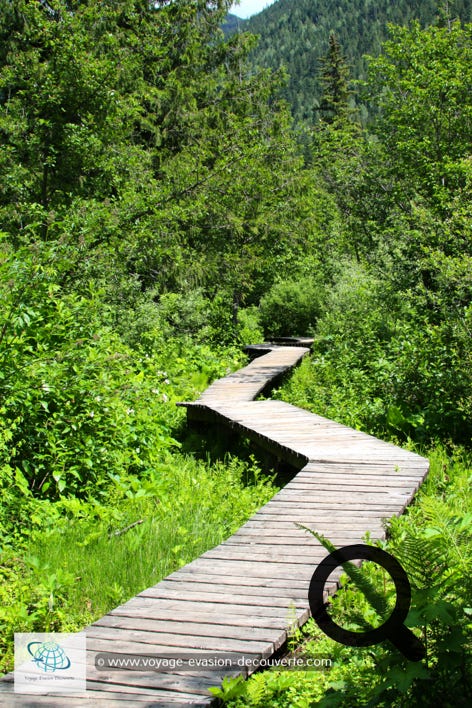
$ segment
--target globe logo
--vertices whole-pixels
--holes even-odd
[[[45,672],[53,672],[57,670],[61,670],[68,669],[71,665],[70,660],[60,645],[53,641],[41,642],[30,642],[27,647],[28,651],[32,657],[34,662]]]

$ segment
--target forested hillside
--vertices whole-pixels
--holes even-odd
[[[380,52],[381,44],[387,37],[387,23],[404,25],[415,19],[424,27],[432,24],[441,12],[450,19],[459,18],[466,23],[472,21],[472,8],[468,0],[454,0],[445,3],[431,0],[340,0],[334,3],[330,0],[279,0],[262,12],[247,21],[243,29],[256,34],[261,38],[251,57],[255,65],[277,69],[282,65],[286,68],[290,80],[282,94],[288,101],[297,120],[313,120],[321,95],[321,87],[319,79],[319,61],[327,53],[329,33],[335,33],[345,53],[353,79],[365,79],[367,66],[364,54],[376,55]],[[363,117],[367,119],[367,109],[361,100],[357,103],[362,107]]]
[[[393,26],[379,56],[369,60],[363,92],[376,118],[367,130],[351,109],[348,72],[338,38],[354,23],[335,6],[323,37],[322,66],[312,54],[311,24],[306,22],[306,51],[322,88],[320,117],[306,125],[302,146],[288,108],[278,100],[282,78],[248,61],[256,40],[246,33],[225,38],[221,26],[231,3],[225,0],[138,1],[0,0],[0,525],[2,537],[0,623],[4,670],[11,668],[14,631],[78,629],[227,537],[275,492],[274,482],[243,449],[239,458],[215,454],[210,461],[197,435],[188,435],[179,401],[195,398],[209,382],[242,363],[241,345],[279,334],[314,335],[313,355],[277,395],[322,415],[423,451],[439,461],[429,503],[414,512],[412,527],[399,529],[415,548],[437,534],[437,564],[427,565],[421,587],[446,578],[417,611],[431,652],[423,673],[408,672],[408,681],[393,683],[381,700],[423,705],[417,696],[435,696],[446,707],[451,684],[465,695],[470,682],[470,527],[470,451],[472,432],[472,142],[472,25],[444,18],[424,29],[420,23]],[[271,11],[287,10],[272,52],[290,43],[284,28],[307,3],[279,1]],[[356,691],[344,675],[349,706]],[[444,650],[453,631],[455,651]],[[268,689],[257,705],[269,707]],[[296,705],[288,688],[284,705]],[[380,657],[376,675],[386,675]],[[370,3],[375,18],[382,4]],[[358,678],[368,692],[369,679]]]

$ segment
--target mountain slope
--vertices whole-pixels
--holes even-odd
[[[242,31],[245,27],[247,20],[240,18],[232,13],[228,13],[222,26],[222,28],[226,36],[233,34],[238,31]]]
[[[313,121],[313,111],[320,96],[319,73],[319,59],[327,53],[329,33],[335,32],[347,57],[353,78],[363,78],[367,69],[363,54],[377,54],[387,34],[387,23],[404,25],[417,18],[423,26],[431,24],[437,20],[439,2],[435,0],[280,0],[246,22],[243,29],[260,35],[260,42],[253,55],[255,65],[276,69],[283,64],[287,69],[291,80],[283,95],[291,105],[294,116],[299,120]],[[457,0],[449,4],[449,18],[459,17],[464,21],[472,21],[472,7],[469,0]]]

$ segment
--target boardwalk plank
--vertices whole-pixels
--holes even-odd
[[[126,614],[129,616],[133,613],[138,616],[148,616],[158,618],[163,610],[169,610],[174,613],[174,617],[178,617],[182,613],[192,613],[196,620],[202,615],[218,615],[226,613],[254,618],[258,617],[271,618],[284,618],[286,614],[286,609],[290,604],[289,599],[285,606],[272,607],[260,605],[256,607],[248,604],[241,604],[228,602],[200,601],[172,600],[164,598],[154,598],[146,597],[139,600],[154,600],[153,605],[142,604],[138,603],[132,607],[121,609],[112,610],[109,614]]]
[[[264,588],[285,589],[292,591],[299,589],[306,589],[306,585],[304,580],[292,578],[282,577],[266,579],[262,578],[254,578],[244,575],[234,576],[236,575],[227,576],[223,574],[203,573],[194,570],[189,572],[191,573],[191,582],[201,582],[217,584],[223,586],[227,584],[248,587],[250,592],[253,590],[259,590]],[[189,582],[188,571],[188,566],[185,566],[178,571],[166,577],[165,581]]]
[[[175,634],[187,635],[190,633],[204,637],[218,637],[225,638],[233,631],[233,625],[229,623],[223,625],[193,622],[191,627],[176,617],[172,620],[152,620],[139,617],[134,618],[106,615],[92,626],[140,630],[152,633]],[[237,631],[237,638],[261,641],[266,640],[276,644],[287,634],[277,629],[271,631],[268,627],[240,626]]]
[[[169,589],[175,592],[179,592],[183,596],[190,591],[209,592],[222,595],[235,594],[241,593],[241,585],[236,581],[228,577],[228,583],[224,584],[220,582],[197,582],[193,574],[191,581],[187,578],[180,576],[180,580],[166,581],[161,581],[156,587],[165,591]],[[306,587],[302,582],[298,591],[292,587],[275,587],[270,585],[265,587],[257,586],[245,586],[243,591],[245,596],[281,597],[292,598],[301,597],[306,595]]]
[[[279,633],[273,641],[269,635],[264,640],[250,639],[246,637],[236,636],[229,639],[213,635],[189,634],[147,631],[123,627],[93,626],[87,631],[87,644],[92,650],[96,645],[94,640],[110,640],[110,652],[115,650],[111,647],[116,644],[129,642],[129,646],[141,644],[140,654],[146,651],[157,651],[157,646],[161,652],[163,646],[168,650],[191,650],[196,649],[219,652],[227,652],[238,651],[256,655],[262,652],[268,651],[272,653],[281,646],[284,640],[284,633]]]
[[[124,617],[132,619],[171,621],[180,622],[186,633],[191,630],[190,624],[201,623],[234,627],[242,627],[276,629],[284,629],[287,625],[286,616],[264,616],[255,611],[247,615],[235,611],[232,615],[227,607],[217,612],[208,612],[202,611],[198,613],[184,608],[179,611],[178,615],[172,610],[159,606],[153,611],[148,608],[118,608],[104,616],[109,619]]]
[[[211,591],[211,592],[193,589],[193,591],[186,590],[184,594],[179,588],[175,589],[162,588],[159,584],[142,592],[138,597],[157,598],[165,600],[177,600],[195,602],[210,602],[216,605],[221,604],[230,604],[248,606],[252,608],[265,607],[275,608],[277,607],[286,608],[292,602],[303,603],[298,606],[305,606],[307,602],[307,592],[303,593],[304,597],[295,596],[294,600],[283,597],[268,597],[261,593],[257,595],[238,594],[229,592],[225,593]]]

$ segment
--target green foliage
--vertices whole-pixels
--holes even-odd
[[[380,0],[339,0],[335,3],[325,0],[280,0],[245,22],[242,29],[260,35],[260,41],[253,53],[253,65],[277,69],[282,65],[286,67],[290,80],[282,94],[290,103],[295,120],[313,122],[313,108],[318,106],[322,93],[319,71],[320,62],[325,54],[329,36],[334,32],[346,53],[348,61],[355,79],[364,79],[367,73],[366,54],[376,55],[380,54],[382,42],[387,38],[387,23],[406,25],[413,20],[419,20],[422,27],[434,24],[443,13],[438,12],[438,3],[442,7],[443,3],[435,0],[423,0],[419,2]],[[464,0],[446,2],[447,12],[446,22],[458,17],[464,22],[472,21],[471,5]],[[369,113],[364,105],[363,111],[366,118]]]
[[[194,397],[211,379],[224,374],[232,358],[211,350],[209,345],[176,338],[181,331],[177,322],[171,330],[160,309],[147,325],[147,331],[142,327],[139,347],[133,334],[128,346],[110,326],[113,316],[102,292],[90,288],[82,293],[69,292],[60,284],[62,271],[70,265],[56,246],[39,244],[15,252],[4,243],[0,268],[0,287],[5,308],[0,337],[2,434],[1,462],[9,476],[23,477],[36,495],[55,497],[65,492],[85,494],[90,485],[98,487],[110,471],[143,473],[150,469],[163,453],[178,446],[174,436],[184,417],[184,411],[175,407],[176,400]],[[122,328],[129,315],[123,307],[119,314]],[[171,341],[164,339],[174,331]]]
[[[151,394],[165,377],[155,373],[157,362],[136,357],[105,324],[99,293],[65,294],[60,287],[51,250],[38,248],[21,253],[4,253],[1,282],[4,289],[5,303],[9,309],[3,322],[1,352],[3,378],[1,382],[2,422],[9,442],[2,461],[25,476],[34,493],[56,495],[65,491],[78,492],[90,482],[96,482],[111,468],[140,470],[149,466],[157,441],[164,450],[176,445],[169,430],[173,415],[166,416],[161,396]]]
[[[271,337],[293,335],[306,335],[312,332],[321,310],[323,296],[322,285],[313,278],[302,277],[296,280],[276,282],[268,292],[261,299],[259,307],[261,324],[266,337]]]
[[[378,387],[389,373],[382,350],[382,340],[388,341],[390,337],[390,319],[394,313],[381,306],[382,300],[388,305],[389,293],[385,291],[384,285],[358,265],[348,263],[339,275],[336,283],[325,300],[325,308],[317,324],[315,341],[311,358],[304,361],[284,387],[276,395],[287,401],[352,426],[371,430],[382,426],[385,406]]]
[[[284,388],[277,395],[282,399],[343,423],[380,435],[391,435],[404,440],[410,438],[419,440],[432,439],[439,436],[446,440],[451,437],[458,441],[469,441],[471,433],[469,412],[471,383],[469,357],[463,353],[464,341],[460,330],[456,342],[450,324],[434,327],[419,317],[409,322],[394,321],[399,312],[377,302],[369,311],[367,297],[364,303],[359,299],[357,303],[364,309],[365,319],[356,322],[358,308],[346,309],[335,323],[334,311],[319,321],[320,338],[316,339],[311,360],[304,362]]]
[[[383,584],[383,592],[379,592],[373,583],[365,572],[365,562],[360,570],[353,562],[346,562],[341,565],[347,577],[362,595],[370,609],[381,621],[385,621],[388,617],[393,607],[388,605],[385,593],[385,581]],[[335,552],[336,548],[326,537],[314,530],[299,524],[296,525],[313,535],[329,553]],[[360,619],[360,624],[363,629],[370,628],[373,622],[367,607],[363,607],[364,613],[359,610],[359,603],[356,603],[356,611],[357,615]],[[346,599],[347,591],[341,594],[343,602],[349,602],[349,595]]]
[[[470,156],[470,131],[472,116],[469,87],[472,81],[471,58],[472,25],[461,26],[460,22],[449,23],[447,27],[430,27],[424,31],[416,21],[408,27],[390,27],[390,39],[384,44],[382,57],[370,58],[370,92],[375,96],[383,116],[376,126],[387,151],[387,159],[398,174],[413,181],[415,188],[441,210],[446,208],[452,194],[464,186],[464,159]]]
[[[391,28],[392,37],[382,57],[371,61],[370,90],[383,111],[376,128],[377,140],[365,135],[357,125],[343,119],[313,131],[314,160],[343,215],[345,229],[338,244],[349,258],[354,257],[358,265],[341,264],[322,316],[318,321],[313,376],[306,376],[307,366],[295,375],[304,380],[305,394],[293,390],[294,400],[305,401],[314,411],[372,431],[419,439],[449,438],[468,444],[471,438],[470,407],[472,385],[470,362],[470,212],[470,116],[470,92],[462,90],[469,83],[471,40],[470,27],[458,23],[421,30],[417,22],[408,28]],[[420,104],[428,107],[428,117],[421,115]],[[443,112],[440,107],[443,99],[448,106]],[[455,116],[447,119],[449,108]]]
[[[247,345],[256,342],[262,342],[264,338],[264,334],[260,320],[260,310],[254,306],[252,306],[238,312],[238,323],[239,327],[238,334],[240,340],[242,344]]]
[[[28,516],[28,528],[23,528],[23,538],[15,540],[14,546],[4,549],[0,559],[0,573],[2,580],[0,623],[3,659],[1,669],[11,668],[13,631],[48,631],[77,630],[163,578],[231,535],[262,505],[277,492],[270,477],[263,476],[254,462],[244,463],[233,457],[211,465],[178,454],[165,456],[148,471],[137,476],[114,468],[99,493],[94,488],[85,500],[68,495],[56,502],[32,500],[26,489],[24,502],[18,500],[16,510],[19,517]]]
[[[223,679],[221,687],[213,687],[209,688],[210,693],[222,701],[225,706],[230,701],[246,694],[247,689],[245,681],[241,675],[234,678],[226,677]]]
[[[75,583],[74,577],[69,573],[57,568],[53,569],[49,566],[42,565],[38,558],[27,556],[21,557],[5,551],[0,558],[0,593],[1,603],[0,616],[2,659],[0,665],[0,671],[4,672],[12,668],[13,658],[13,632],[36,632],[73,631],[78,629],[86,617],[71,617],[67,610],[66,596]]]
[[[132,0],[122,0],[99,8],[92,2],[79,3],[72,14],[64,0],[55,1],[54,8],[24,0],[17,0],[1,14],[0,33],[6,38],[0,56],[0,121],[3,151],[0,160],[5,185],[0,194],[0,224],[15,245],[38,237],[51,240],[64,237],[64,233],[86,246],[87,257],[78,266],[76,281],[99,262],[101,269],[110,259],[119,261],[117,267],[157,294],[197,292],[203,287],[211,300],[224,281],[228,312],[272,282],[274,262],[287,261],[293,249],[288,217],[299,222],[299,254],[313,230],[313,221],[307,217],[308,180],[300,180],[300,159],[286,108],[272,100],[279,79],[264,72],[255,73],[248,68],[246,57],[254,41],[239,35],[227,41],[218,27],[229,2],[160,2],[146,7]]]

